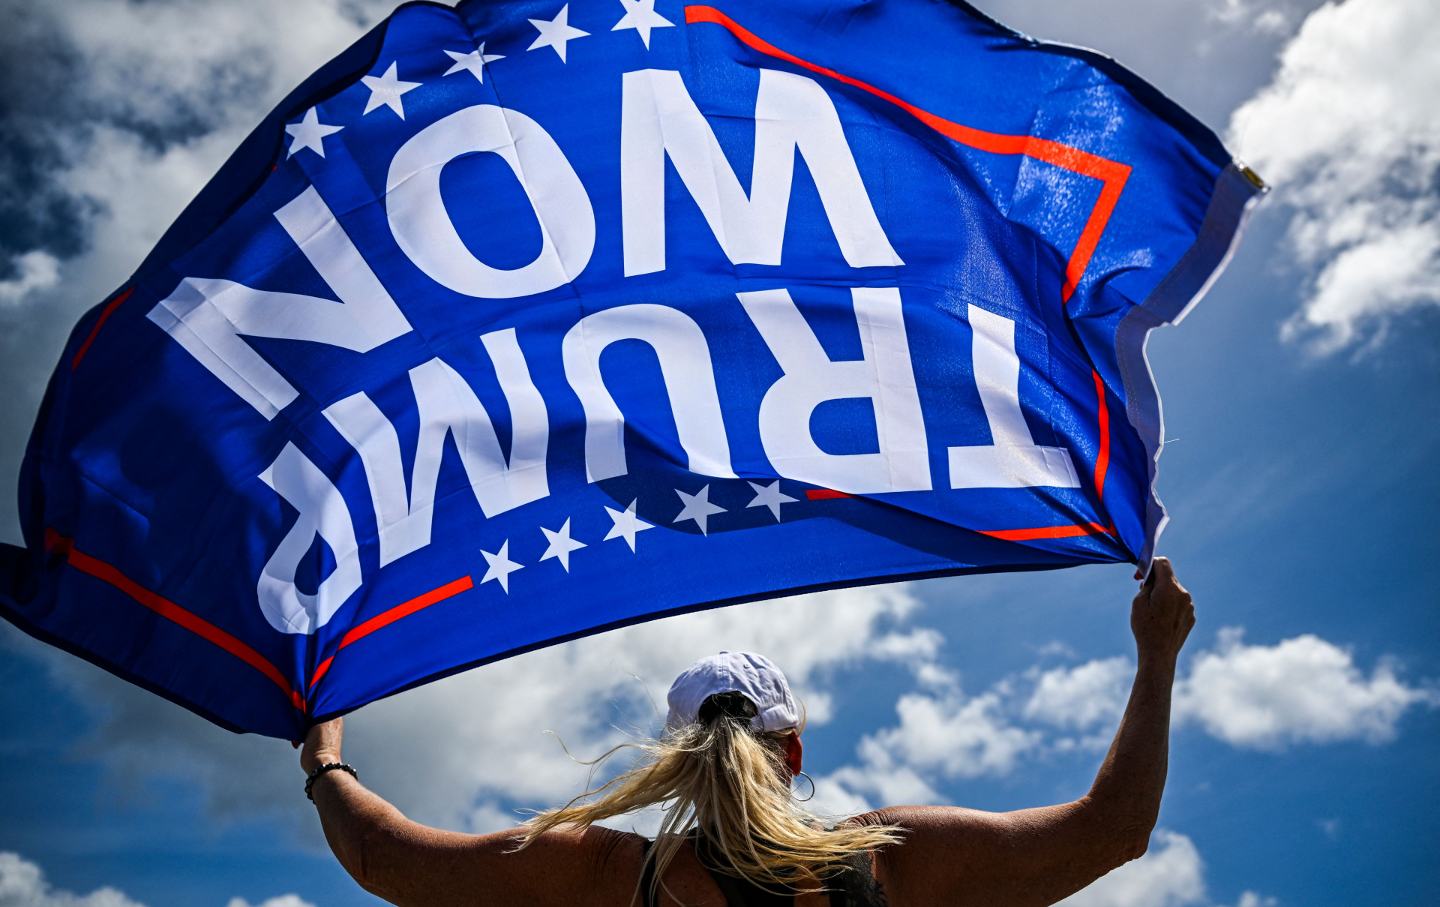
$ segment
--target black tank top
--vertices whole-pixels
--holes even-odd
[[[778,892],[722,870],[723,858],[708,847],[705,839],[692,832],[689,836],[699,859],[725,897],[728,907],[792,907],[796,896],[793,892]],[[844,866],[825,880],[831,907],[887,907],[885,896],[873,874],[869,853],[856,853],[849,858]],[[653,886],[655,866],[650,849],[653,843],[647,840],[641,884],[645,907],[657,907]]]

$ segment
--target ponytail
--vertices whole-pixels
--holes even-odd
[[[900,842],[900,829],[893,826],[844,826],[828,830],[791,798],[784,758],[786,739],[798,730],[758,734],[748,727],[756,706],[739,694],[719,694],[706,700],[697,723],[667,730],[660,740],[619,746],[597,759],[597,764],[623,748],[638,748],[645,756],[641,764],[601,786],[580,795],[563,807],[538,814],[528,824],[520,848],[527,846],[541,834],[563,824],[583,827],[654,804],[666,804],[653,855],[655,867],[652,895],[690,830],[698,829],[712,853],[737,874],[759,886],[784,889],[807,885],[834,874],[853,855]]]

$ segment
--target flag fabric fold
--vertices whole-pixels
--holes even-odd
[[[1163,435],[1159,401],[1143,350],[1149,330],[1178,321],[1219,271],[1262,184],[1202,124],[1111,59],[1018,35],[958,2],[716,1],[409,3],[300,86],[257,127],[118,291],[79,322],[49,384],[19,479],[24,546],[0,549],[0,613],[23,629],[233,729],[297,740],[311,722],[481,663],[642,620],[788,593],[907,578],[1149,560],[1166,515],[1152,489]]]

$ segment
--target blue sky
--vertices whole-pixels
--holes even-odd
[[[1161,544],[1196,597],[1199,622],[1181,664],[1169,788],[1151,853],[1072,899],[1080,907],[1292,907],[1435,904],[1440,784],[1440,475],[1440,128],[1430,108],[1440,86],[1440,12],[1427,0],[1347,0],[1343,4],[1089,0],[998,0],[981,6],[1005,22],[1044,37],[1097,47],[1127,63],[1212,125],[1275,186],[1225,275],[1183,324],[1153,336],[1149,354],[1165,399],[1168,438],[1159,487],[1174,519]],[[649,728],[672,674],[716,643],[765,650],[791,673],[812,711],[807,752],[821,805],[840,812],[904,799],[1006,809],[1075,798],[1088,787],[1123,700],[1133,659],[1127,623],[1131,571],[1122,565],[878,587],[676,618],[513,659],[370,706],[353,718],[346,754],[375,788],[418,820],[474,831],[513,822],[513,808],[557,803],[585,781],[546,729],[583,754],[599,753],[625,727]],[[60,5],[1,0],[0,75],[8,107],[0,123],[0,479],[14,476],[42,385],[75,318],[123,278],[248,128],[290,87],[388,10],[372,0],[213,2],[202,0],[70,0]],[[333,862],[302,793],[293,751],[278,741],[236,737],[3,626],[0,645],[0,905],[300,907],[372,903]],[[0,536],[18,541],[13,502],[0,501]]]

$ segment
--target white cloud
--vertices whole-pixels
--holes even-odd
[[[853,815],[892,805],[926,805],[943,803],[945,799],[928,780],[914,769],[882,754],[881,758],[844,766],[829,774],[816,779],[816,803],[811,804],[811,809],[818,814],[838,816]]]
[[[23,302],[29,294],[51,288],[57,283],[59,275],[59,259],[45,251],[33,250],[18,256],[12,264],[16,274],[12,279],[0,281],[0,305],[15,304]]]
[[[1288,31],[1293,20],[1291,10],[1279,7],[1271,0],[1265,3],[1250,2],[1250,0],[1223,0],[1209,9],[1212,17],[1227,26],[1246,29],[1259,34],[1280,35]]]
[[[294,86],[378,21],[396,4],[391,0],[253,0],[243,4],[182,0],[68,0],[27,5],[23,14],[10,17],[4,50],[14,65],[40,77],[63,69],[63,86],[17,95],[5,118],[29,144],[19,152],[41,160],[42,185],[4,188],[37,199],[64,200],[71,217],[63,230],[77,241],[63,252],[45,247],[54,237],[39,234],[14,236],[12,242],[29,250],[16,261],[17,275],[0,284],[0,383],[8,392],[0,407],[0,425],[31,425],[45,382],[76,319],[122,283],[184,207],[260,119]],[[15,475],[26,439],[24,430],[0,435],[0,475]],[[0,497],[0,535],[15,542],[19,536],[14,497]],[[57,68],[53,61],[62,59],[76,64]]]
[[[1059,903],[1056,907],[1221,907],[1209,899],[1206,891],[1204,862],[1192,840],[1188,836],[1161,828],[1153,835],[1150,848],[1144,856],[1113,871],[1086,888]],[[1233,907],[1279,907],[1279,900],[1246,890],[1240,896]]]
[[[386,0],[363,3],[329,0],[298,4],[284,0],[258,0],[242,5],[186,0],[140,3],[123,0],[69,0],[36,8],[48,38],[76,48],[86,63],[66,85],[68,103],[95,116],[84,123],[65,118],[49,123],[60,155],[49,173],[61,190],[82,201],[89,216],[87,249],[67,272],[66,294],[93,303],[128,276],[167,227],[257,123],[293,86],[345,47],[394,5]]]
[[[1154,833],[1146,855],[1109,873],[1079,892],[1059,902],[1056,907],[1221,907],[1207,896],[1204,862],[1194,842],[1187,835],[1161,828]],[[1279,901],[1247,890],[1241,894],[1234,907],[1279,907]]]
[[[41,867],[16,853],[0,851],[0,907],[145,907],[114,888],[107,885],[84,896],[52,887],[47,880]],[[294,893],[269,898],[253,907],[316,907]],[[237,897],[231,899],[225,907],[252,907],[248,901]]]
[[[1031,647],[1036,656],[1042,658],[1051,658],[1074,659],[1078,654],[1073,646],[1060,640],[1051,640]]]
[[[294,894],[289,894],[270,898],[269,898],[253,907],[314,907],[316,906]],[[226,907],[252,907],[249,901],[236,897],[229,901]]]
[[[1347,650],[1309,633],[1268,646],[1244,644],[1240,628],[1223,628],[1213,649],[1199,651],[1185,663],[1175,691],[1175,724],[1196,724],[1213,736],[1237,747],[1276,750],[1295,744],[1351,741],[1383,743],[1394,738],[1400,718],[1413,706],[1440,704],[1440,697],[1426,686],[1406,684],[1384,658],[1366,675]],[[1135,665],[1128,658],[1116,657],[1042,671],[1031,670],[1024,678],[1034,685],[1019,712],[1021,717],[1069,732],[1102,732],[1106,744],[1124,708]],[[1051,745],[1064,750],[1088,742],[1060,739]]]
[[[1133,663],[1127,658],[1115,657],[1107,659],[1090,661],[1075,667],[1051,669],[1035,675],[1035,688],[1023,707],[1023,716],[1058,727],[1080,730],[1115,724],[1123,712],[1134,671]]]
[[[1252,28],[1257,32],[1269,34],[1282,34],[1288,31],[1291,20],[1283,11],[1272,9],[1267,9],[1258,13],[1252,21]]]
[[[69,0],[62,4],[37,5],[34,11],[43,34],[60,36],[84,63],[67,70],[67,88],[109,121],[160,128],[188,127],[193,131],[209,131],[230,118],[247,117],[246,130],[295,85],[398,5],[394,0],[314,0],[302,4],[284,0],[252,0],[243,5],[197,0]]]
[[[857,760],[816,781],[830,812],[841,812],[831,804],[848,805],[853,813],[884,805],[940,803],[945,799],[934,787],[940,780],[1007,775],[1021,759],[1041,745],[1041,733],[1017,726],[1007,714],[1010,689],[1003,683],[976,697],[967,697],[954,687],[935,693],[906,693],[895,703],[899,723],[863,737],[856,749]]]
[[[1150,848],[1144,856],[1113,871],[1083,890],[1060,902],[1063,907],[1184,907],[1206,903],[1203,862],[1192,840],[1183,834],[1162,829],[1155,832]]]
[[[0,852],[0,907],[144,907],[112,887],[104,887],[84,896],[52,888],[39,866],[12,852]]]
[[[1246,645],[1239,628],[1222,629],[1216,649],[1197,654],[1176,692],[1177,721],[1194,721],[1215,737],[1236,746],[1272,750],[1299,743],[1324,743],[1352,740],[1381,743],[1394,739],[1399,719],[1412,705],[1435,702],[1434,694],[1401,682],[1391,665],[1382,661],[1367,675],[1356,665],[1350,652],[1309,633],[1269,646]]]
[[[1100,878],[1091,885],[1061,901],[1058,907],[1217,907],[1205,893],[1205,863],[1193,841],[1182,834],[1162,828],[1152,836],[1150,849],[1141,857]],[[1279,900],[1244,890],[1235,907],[1279,907]]]
[[[48,173],[63,191],[87,203],[89,243],[70,279],[94,280],[99,294],[122,282],[173,219],[252,128],[295,84],[346,46],[395,5],[387,0],[328,0],[299,4],[283,0],[258,0],[242,5],[185,0],[140,3],[123,0],[69,0],[65,3],[40,5],[34,9],[36,41],[54,42],[83,58],[85,64],[68,72],[64,100],[69,107],[44,124],[59,152]],[[105,247],[114,241],[122,245],[107,256]]]
[[[1380,336],[1393,317],[1411,309],[1440,305],[1440,194],[1434,190],[1440,169],[1440,118],[1434,115],[1434,100],[1440,90],[1440,7],[1430,0],[1351,0],[1323,5],[1308,16],[1282,54],[1280,69],[1270,84],[1235,112],[1230,123],[1231,144],[1277,188],[1277,197],[1293,209],[1288,238],[1302,265],[1317,272],[1302,309],[1285,326],[1283,334],[1328,352],[1369,335]]]
[[[969,699],[957,693],[941,695],[906,694],[895,705],[900,721],[899,725],[865,737],[859,745],[859,753],[866,762],[876,763],[888,758],[897,758],[913,768],[948,778],[965,778],[1008,774],[1021,756],[1039,744],[1039,733],[1014,726],[1006,715],[1001,692],[993,690]]]
[[[945,799],[937,787],[944,780],[1007,776],[1025,760],[1078,750],[1102,750],[1109,745],[1124,709],[1135,668],[1130,658],[1114,657],[1043,670],[1036,668],[1005,678],[977,696],[965,696],[953,681],[929,692],[905,692],[896,703],[897,723],[863,736],[850,763],[817,780],[818,799],[830,813],[861,812],[883,805],[939,803]],[[1411,706],[1440,703],[1440,697],[1423,686],[1407,685],[1383,659],[1367,676],[1344,649],[1313,635],[1303,635],[1269,646],[1245,646],[1240,630],[1222,630],[1215,648],[1197,652],[1176,684],[1174,714],[1175,725],[1195,724],[1211,735],[1236,747],[1276,750],[1295,744],[1361,740],[1378,744],[1394,738],[1400,718]]]

